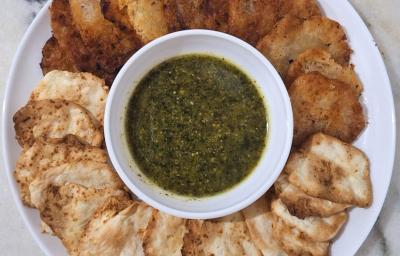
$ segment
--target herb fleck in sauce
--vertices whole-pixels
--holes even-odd
[[[132,155],[143,173],[158,186],[181,195],[199,197],[212,195],[230,188],[237,184],[252,172],[259,160],[266,143],[267,125],[266,110],[261,97],[252,81],[239,69],[223,60],[208,55],[186,55],[167,60],[151,70],[140,82],[132,95],[127,108],[125,128],[127,141]]]

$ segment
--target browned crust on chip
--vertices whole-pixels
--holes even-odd
[[[279,0],[279,13],[277,17],[282,18],[287,15],[291,15],[302,19],[306,19],[312,16],[318,15],[321,16],[322,12],[316,0]]]
[[[344,65],[348,65],[350,60],[350,56],[352,52],[348,44],[346,35],[340,24],[325,17],[319,16],[314,16],[305,20],[292,16],[288,15],[278,22],[272,31],[257,43],[257,49],[267,57],[279,72],[283,78],[286,76],[287,70],[290,63],[294,61],[298,55],[308,49],[315,48],[319,48],[326,49],[339,64]]]
[[[366,120],[362,106],[359,101],[359,97],[350,86],[339,81],[335,80],[330,80],[317,73],[310,73],[299,77],[292,85],[289,89],[289,93],[293,109],[294,121],[294,145],[299,145],[309,136],[315,133],[320,132],[336,137],[346,142],[351,143],[356,139],[366,126]]]
[[[273,28],[277,20],[278,12],[278,4],[279,0],[231,0],[229,4],[229,33],[242,39],[250,44],[254,45]]]

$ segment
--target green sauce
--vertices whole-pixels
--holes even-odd
[[[182,195],[196,197],[213,195],[231,188],[246,178],[257,164],[266,145],[267,131],[267,115],[263,100],[251,79],[236,67],[221,59],[206,55],[185,55],[165,61],[154,68],[142,79],[133,93],[127,107],[125,129],[127,142],[132,155],[142,172],[153,182],[166,190]]]

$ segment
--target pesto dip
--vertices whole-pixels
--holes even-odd
[[[195,54],[176,57],[163,62],[154,68],[139,82],[128,103],[125,120],[125,136],[132,156],[141,171],[154,183],[166,190],[178,194],[193,197],[201,197],[213,195],[231,188],[246,178],[256,166],[266,145],[267,131],[267,112],[261,96],[252,80],[238,68],[222,59],[212,56]]]

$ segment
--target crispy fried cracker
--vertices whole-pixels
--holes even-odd
[[[350,143],[356,139],[366,126],[366,119],[364,115],[363,108],[359,101],[359,97],[350,86],[339,81],[335,80],[330,80],[317,73],[310,73],[298,77],[289,89],[289,93],[292,105],[294,118],[294,145],[299,145],[309,136],[317,132],[322,132]]]
[[[164,15],[164,7],[163,0],[154,0],[150,1],[146,0],[119,0],[120,5],[120,9],[126,8],[129,19],[130,24],[140,38],[143,44],[145,44],[151,41],[168,33],[168,28],[166,19]]]
[[[79,70],[74,61],[71,55],[68,51],[63,48],[61,48],[56,38],[55,37],[51,37],[44,46],[42,50],[42,60],[40,64],[42,70],[44,75],[53,70],[63,70],[67,71],[76,72]]]
[[[291,165],[294,167],[290,172],[289,181],[309,195],[329,200],[338,203],[355,205],[361,207],[368,207],[372,202],[372,187],[369,172],[369,163],[368,159],[364,153],[358,149],[333,137],[322,134],[316,134],[308,139],[303,148],[304,152],[304,156]]]
[[[362,84],[354,70],[354,66],[352,65],[343,66],[338,64],[326,50],[316,48],[314,49],[310,49],[299,55],[289,67],[285,81],[287,87],[290,87],[294,80],[305,73],[318,72],[324,76],[329,79],[333,79],[338,80],[351,86],[358,95],[361,95],[363,88]]]
[[[43,193],[49,185],[60,186],[70,183],[77,184],[89,188],[102,189],[106,188],[115,189],[124,189],[125,187],[119,177],[109,164],[105,163],[102,163],[90,160],[82,160],[82,161],[63,164],[49,169],[37,176],[30,184],[29,189],[31,196],[31,202],[37,208],[41,206],[44,201]]]
[[[306,19],[312,16],[316,16],[317,15],[321,16],[322,12],[316,0],[279,0],[279,18],[282,18],[287,15],[291,15],[302,19]]]
[[[229,33],[242,39],[250,44],[254,45],[272,29],[277,20],[279,0],[231,0],[229,3]]]
[[[322,218],[320,217],[307,217],[303,219],[298,218],[290,213],[285,204],[279,199],[272,201],[272,213],[281,219],[287,225],[295,228],[306,235],[310,240],[317,242],[325,242],[333,239],[342,227],[347,220],[347,213],[343,212],[327,217]]]
[[[273,30],[257,43],[257,49],[261,51],[271,62],[282,76],[285,77],[290,63],[295,60],[298,55],[308,49],[315,48],[321,48],[327,50],[338,63],[342,65],[348,65],[352,51],[349,47],[345,33],[340,24],[325,17],[319,16],[314,16],[304,20],[288,15],[279,21]]]
[[[42,220],[53,230],[55,235],[59,237],[70,254],[73,254],[76,250],[86,225],[90,220],[97,209],[103,202],[112,196],[116,196],[120,198],[126,198],[126,192],[112,189],[105,189],[99,190],[91,188],[87,188],[74,184],[68,184],[60,187],[56,186],[50,186],[43,192],[44,202],[39,209]]]
[[[75,73],[64,71],[55,70],[47,74],[39,83],[33,91],[30,98],[33,101],[49,99],[61,99],[75,103],[85,108],[102,124],[103,124],[105,105],[108,94],[108,89],[105,85],[105,81],[89,73]]]
[[[329,242],[316,242],[310,241],[304,238],[304,234],[297,229],[289,226],[284,223],[281,219],[275,216],[273,224],[273,235],[274,237],[289,255],[298,256],[308,255],[317,256],[325,256],[329,255]]]
[[[280,256],[284,256],[286,254],[277,242],[272,235],[272,231],[273,215],[271,211],[271,196],[265,195],[248,207],[242,210],[251,238],[256,246],[261,251],[263,255]]]
[[[149,206],[143,203],[135,202],[126,207],[126,203],[108,201],[97,211],[86,227],[77,251],[79,256],[94,255],[102,255],[106,256],[123,255],[132,256],[141,255],[145,255],[143,247],[143,233],[147,228],[154,214],[155,210]]]
[[[144,233],[143,244],[145,255],[152,256],[159,256],[166,255],[175,256],[180,256],[183,245],[183,241],[184,237],[187,232],[186,224],[186,220],[181,218],[176,217],[157,211],[154,215],[152,220],[149,224],[147,228]]]
[[[93,146],[101,147],[103,140],[103,133],[99,123],[82,107],[74,103],[61,100],[41,100],[39,101],[31,101],[25,106],[18,110],[13,118],[16,135],[17,140],[21,146],[30,146],[38,139],[42,139],[48,142],[52,142],[56,143],[61,141],[71,134],[84,143]]]
[[[70,162],[85,160],[90,160],[105,163],[107,163],[108,159],[107,152],[99,148],[87,146],[82,146],[69,143],[50,144],[41,142],[36,142],[29,148],[25,148],[21,153],[17,161],[14,176],[20,187],[21,198],[24,204],[33,207],[30,197],[29,186],[33,180],[48,169]]]

